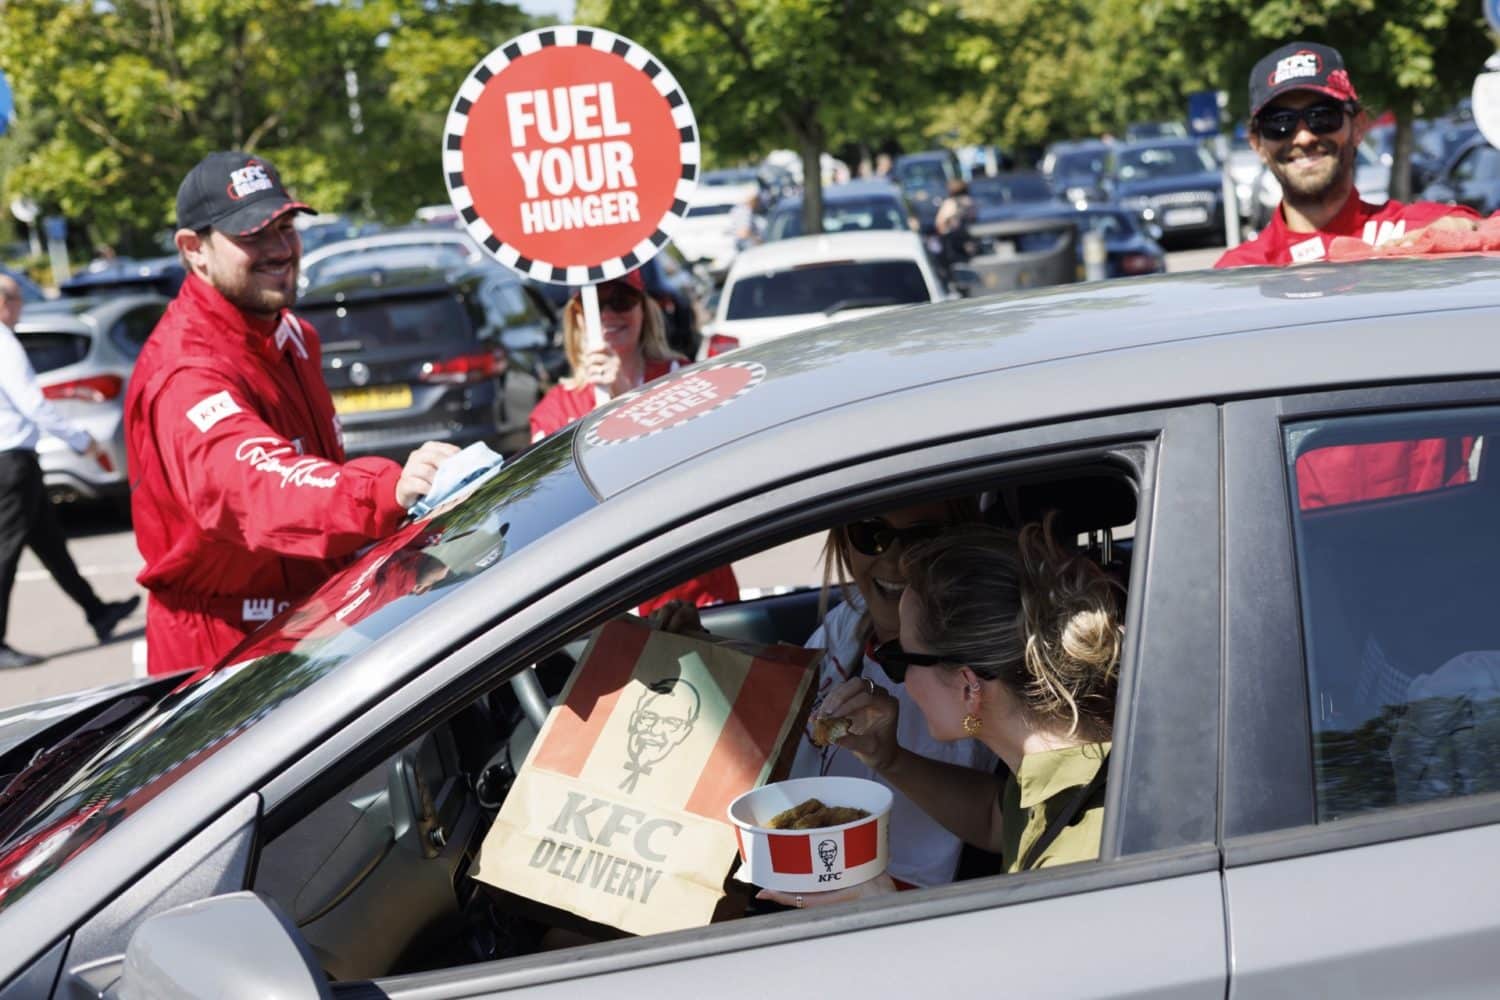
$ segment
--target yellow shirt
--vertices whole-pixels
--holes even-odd
[[[1006,873],[1021,871],[1021,862],[1034,843],[1039,839],[1053,817],[1065,808],[1080,789],[1092,780],[1110,747],[1110,743],[1093,743],[1030,754],[1023,758],[1019,772],[1008,780],[1001,794],[1002,828],[1002,859]],[[1071,823],[1063,828],[1033,863],[1034,868],[1096,859],[1099,853],[1104,807],[1104,787],[1100,787]]]

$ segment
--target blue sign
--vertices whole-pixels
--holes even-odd
[[[67,221],[65,216],[48,216],[43,218],[43,231],[49,243],[65,241],[67,232]]]
[[[1496,32],[1500,32],[1500,0],[1482,0],[1483,12],[1492,30]]]
[[[8,129],[11,120],[14,107],[12,93],[4,73],[0,70],[0,135],[4,135]]]
[[[1187,111],[1188,129],[1191,135],[1198,137],[1217,135],[1220,127],[1220,115],[1217,92],[1213,91],[1197,91],[1189,94]]]

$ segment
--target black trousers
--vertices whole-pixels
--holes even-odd
[[[0,643],[4,642],[8,620],[8,606],[22,550],[29,546],[65,593],[82,608],[90,621],[98,615],[104,606],[88,582],[82,577],[67,550],[65,535],[45,491],[43,476],[34,451],[0,451]]]

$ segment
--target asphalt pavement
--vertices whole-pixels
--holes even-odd
[[[29,551],[23,556],[11,601],[7,642],[17,649],[47,657],[43,663],[32,668],[0,670],[0,709],[54,695],[129,679],[144,656],[144,606],[121,625],[109,643],[98,645],[82,614]],[[116,600],[139,592],[134,580],[142,565],[129,525],[112,509],[69,505],[60,509],[74,561],[104,600]],[[823,537],[815,535],[734,564],[743,591],[753,596],[791,586],[820,584],[822,576],[819,558]],[[1223,248],[1177,251],[1168,255],[1169,272],[1210,267]]]

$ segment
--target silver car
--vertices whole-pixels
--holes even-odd
[[[1500,970],[1500,652],[1500,448],[1500,274],[1490,259],[1472,257],[1163,275],[924,306],[796,333],[678,372],[598,409],[386,540],[251,637],[217,669],[0,714],[0,1000],[28,997],[744,998],[1083,997],[1493,997]],[[918,502],[985,495],[994,524],[1033,523],[1050,511],[1057,539],[1098,562],[1122,586],[1125,623],[1099,857],[1008,875],[983,855],[964,860],[955,883],[810,910],[750,909],[702,928],[634,937],[610,934],[476,881],[478,851],[576,657],[599,626],[669,586],[784,543]],[[704,624],[720,635],[803,643],[821,616],[816,588],[705,609]],[[611,777],[592,803],[551,827],[569,845],[629,852],[633,810]],[[619,683],[589,689],[602,705],[625,696]]]
[[[119,296],[68,298],[28,305],[16,330],[44,393],[64,417],[96,438],[108,455],[109,469],[89,456],[77,454],[61,440],[44,434],[37,449],[48,493],[55,501],[105,501],[128,506],[123,415],[125,388],[137,355],[169,301],[157,294],[132,294]]]

